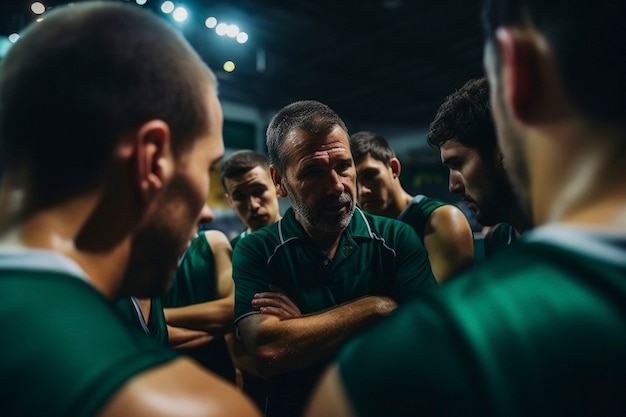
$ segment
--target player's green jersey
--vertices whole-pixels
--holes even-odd
[[[462,275],[427,298],[402,306],[392,315],[346,345],[338,359],[340,374],[352,405],[359,416],[538,416],[609,416],[626,415],[626,256],[626,238],[551,226],[527,233],[512,247],[502,249],[497,256]]]
[[[54,252],[35,250],[1,250],[0,255],[0,327],[3,333],[0,360],[0,403],[1,415],[9,417],[91,417],[132,377],[175,358],[177,354],[128,325],[115,306],[90,285],[83,271],[71,260]]]

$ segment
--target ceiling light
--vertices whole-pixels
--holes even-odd
[[[235,68],[235,64],[234,62],[229,60],[230,61],[226,61],[223,66],[224,71],[229,72],[233,72]]]
[[[173,12],[173,18],[178,22],[182,22],[188,19],[188,11],[183,7],[177,7]]]
[[[227,33],[228,25],[224,23],[220,23],[216,26],[215,30],[218,35],[223,36]]]
[[[245,32],[241,32],[237,35],[236,39],[238,43],[242,44],[247,42],[248,40],[248,34]]]
[[[33,13],[40,15],[40,14],[44,13],[46,8],[45,7],[41,2],[33,2],[30,7]]]
[[[174,7],[174,3],[168,0],[168,1],[163,2],[161,6],[161,10],[162,12],[167,14],[172,13],[173,10],[174,12],[175,5]]]
[[[236,25],[232,24],[228,26],[227,29],[226,33],[228,37],[235,38],[239,33],[239,27]]]
[[[206,27],[210,29],[214,28],[217,24],[217,19],[214,17],[208,17],[205,22]]]

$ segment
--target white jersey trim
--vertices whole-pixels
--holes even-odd
[[[86,273],[75,261],[68,257],[57,252],[48,250],[26,248],[22,247],[2,247],[0,250],[0,269],[9,269],[13,268],[32,271],[52,271],[70,275],[89,283],[91,283]]]
[[[521,236],[520,240],[527,242],[545,242],[554,244],[585,256],[588,256],[599,259],[618,265],[626,265],[626,258],[624,248],[619,246],[617,243],[621,243],[626,245],[626,236],[619,234],[608,232],[602,232],[582,227],[567,226],[562,224],[554,224],[536,228],[525,233]]]

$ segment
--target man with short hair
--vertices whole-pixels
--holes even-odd
[[[234,248],[242,238],[259,229],[281,219],[280,209],[276,187],[270,177],[269,164],[265,156],[254,150],[240,150],[233,153],[222,162],[221,182],[226,194],[228,204],[236,213],[246,228],[239,234],[230,240],[231,246]],[[233,355],[241,372],[244,392],[250,396],[261,409],[265,409],[267,393],[267,385],[265,379],[260,377],[248,353],[238,339],[234,338],[232,346]]]
[[[562,3],[539,0],[492,0],[485,7],[486,48],[485,65],[491,87],[491,102],[505,167],[524,210],[534,222],[534,228],[523,235],[516,245],[505,248],[495,257],[461,275],[427,299],[406,304],[387,319],[346,344],[333,368],[324,376],[306,416],[514,416],[626,416],[626,215],[626,145],[626,84],[623,79],[626,73],[626,3],[609,0],[567,2],[566,9]],[[585,40],[572,47],[574,39]]]
[[[424,247],[411,227],[397,220],[366,214],[356,206],[356,173],[350,149],[348,132],[344,123],[332,109],[318,101],[300,101],[284,107],[272,119],[267,130],[267,142],[270,160],[270,173],[280,196],[289,198],[291,205],[282,219],[251,234],[237,244],[233,254],[233,278],[235,282],[235,322],[241,339],[254,360],[260,374],[268,378],[269,391],[266,412],[267,417],[299,415],[323,367],[345,340],[393,311],[397,305],[437,288]]]
[[[0,359],[0,399],[3,415],[24,417],[37,416],[258,416],[257,410],[236,388],[124,323],[113,302],[120,297],[133,295],[149,298],[167,290],[178,258],[193,235],[209,189],[209,170],[222,157],[222,112],[216,93],[215,77],[181,35],[156,16],[129,5],[106,2],[83,2],[46,12],[41,22],[30,25],[0,63],[0,164],[4,170],[0,185],[0,292],[3,296],[0,321],[3,332],[3,350]]]
[[[269,164],[264,156],[254,150],[241,150],[235,152],[222,162],[221,180],[229,206],[233,209],[247,228],[230,241],[233,249],[240,239],[260,228],[278,221],[281,217],[277,192],[269,173]]]
[[[504,169],[501,152],[497,144],[495,128],[489,102],[489,84],[485,77],[468,80],[461,88],[450,94],[439,108],[435,117],[430,125],[427,140],[430,145],[440,150],[442,163],[449,169],[449,191],[460,196],[475,216],[477,222],[490,228],[484,240],[485,248],[485,255],[489,257],[497,250],[517,240],[520,234],[529,228],[530,223],[521,209]]]
[[[474,242],[472,229],[465,215],[458,207],[440,200],[421,195],[412,196],[403,187],[400,180],[401,164],[393,149],[382,135],[367,131],[362,131],[351,135],[350,140],[351,152],[356,165],[358,189],[357,195],[360,206],[369,213],[398,219],[412,226],[425,246],[435,278],[441,283],[471,265],[474,259]]]

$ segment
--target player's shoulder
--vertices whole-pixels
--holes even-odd
[[[375,235],[391,241],[400,236],[410,235],[411,236],[415,235],[415,232],[411,226],[405,222],[397,219],[373,214],[359,210],[355,212],[355,216],[357,223],[356,225],[351,225],[351,228],[365,234]],[[359,222],[359,215],[362,218]]]

